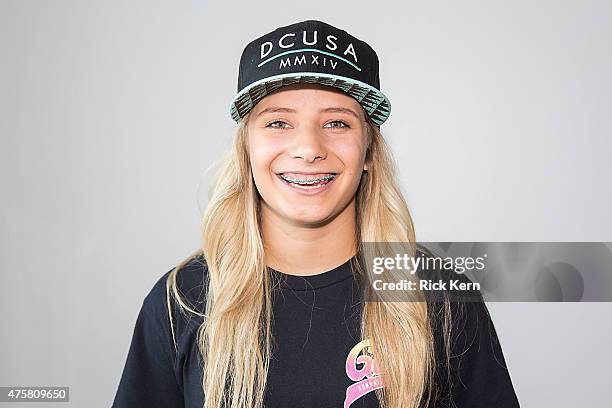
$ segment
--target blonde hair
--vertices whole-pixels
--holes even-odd
[[[171,296],[176,300],[180,308],[203,317],[203,322],[197,333],[199,347],[204,363],[202,385],[205,397],[204,408],[259,408],[263,406],[271,345],[271,284],[264,258],[264,248],[260,225],[259,196],[252,177],[248,150],[247,125],[249,114],[240,121],[232,147],[221,166],[202,220],[202,248],[177,265],[167,279],[167,306],[171,312]],[[384,387],[375,391],[382,408],[416,408],[432,398],[432,381],[435,371],[434,344],[427,303],[423,301],[395,302],[371,301],[373,293],[365,293],[362,315],[362,341],[367,339],[380,372],[384,377]],[[389,149],[380,131],[367,116],[367,156],[368,172],[363,175],[356,196],[356,242],[415,242],[415,233],[411,216],[396,179],[394,163]],[[207,294],[204,313],[193,310],[182,298],[177,287],[177,275],[180,269],[199,253],[205,258],[208,270]],[[355,273],[367,277],[357,256],[352,261]],[[171,331],[174,338],[174,327],[170,312]]]

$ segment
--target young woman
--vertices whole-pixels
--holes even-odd
[[[518,407],[518,403],[492,322],[482,301],[468,303],[419,301],[386,302],[373,296],[364,267],[363,242],[416,242],[409,210],[398,187],[391,157],[379,128],[390,114],[390,101],[380,92],[377,55],[368,44],[324,22],[309,20],[282,27],[249,43],[241,56],[237,95],[232,104],[231,115],[239,124],[233,147],[221,166],[203,221],[203,247],[160,278],[143,302],[113,407],[203,407],[207,408],[296,407],[378,407],[401,408],[434,407]]]

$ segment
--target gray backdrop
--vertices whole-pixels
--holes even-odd
[[[204,170],[229,146],[235,127],[228,113],[237,78],[237,66],[243,46],[252,39],[279,26],[309,18],[322,19],[370,42],[381,58],[381,86],[392,102],[392,115],[382,129],[393,146],[421,241],[612,241],[610,168],[612,10],[610,1],[518,1],[352,2],[308,1],[298,7],[289,2],[123,1],[0,0],[0,155],[2,198],[0,203],[1,309],[0,385],[70,385],[72,407],[110,407],[125,360],[138,308],[154,282],[199,244],[199,220],[209,182]],[[506,304],[490,304],[518,396],[525,407],[603,406],[608,405],[612,304]]]

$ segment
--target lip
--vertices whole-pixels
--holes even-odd
[[[339,177],[340,173],[334,172],[297,172],[294,171],[290,172],[285,172],[277,173],[276,175],[281,184],[287,188],[292,192],[297,193],[301,195],[314,195],[322,193],[328,190],[330,187],[336,180]],[[335,174],[335,177],[324,185],[316,188],[304,189],[297,187],[290,183],[284,180],[280,175],[285,173],[300,174],[306,175],[327,174]]]
[[[309,172],[295,171],[281,171],[283,172],[279,172],[275,173],[278,175],[285,174],[301,174],[306,175],[325,174],[339,174],[338,172],[332,171],[318,171],[314,172],[314,171]]]

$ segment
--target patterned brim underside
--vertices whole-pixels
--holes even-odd
[[[383,94],[374,88],[365,86],[342,79],[311,75],[297,75],[273,79],[256,84],[246,88],[235,99],[231,107],[231,116],[237,122],[253,108],[263,97],[281,87],[293,84],[304,83],[308,83],[326,85],[340,89],[352,96],[359,102],[375,124],[379,126],[386,121],[390,113],[390,104]]]

